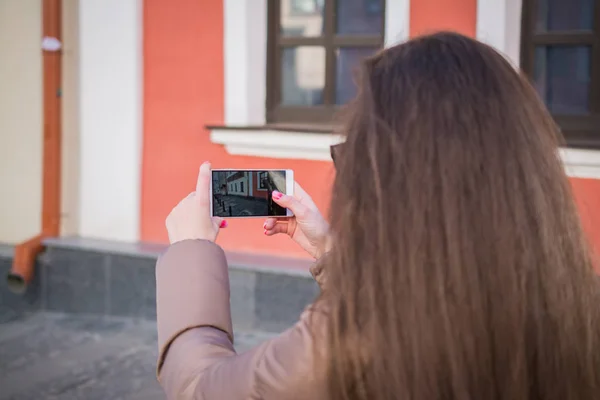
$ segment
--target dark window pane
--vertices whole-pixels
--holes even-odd
[[[371,55],[377,51],[377,48],[363,47],[345,47],[337,50],[336,81],[336,104],[344,104],[351,100],[356,94],[356,86],[354,82],[354,73],[360,64],[361,60]]]
[[[325,50],[323,47],[311,46],[300,46],[283,49],[282,53],[281,90],[281,102],[283,105],[302,106],[310,106],[323,104],[323,91],[325,84]]]
[[[562,115],[575,114],[585,114],[589,112],[589,96],[591,68],[591,48],[587,46],[538,46],[535,50],[534,77],[534,84],[550,111],[554,114]]]
[[[536,32],[557,31],[580,30],[593,30],[594,0],[538,0],[538,6],[536,18]]]
[[[282,36],[293,37],[312,37],[322,35],[324,28],[323,6],[324,0],[280,0],[280,31]]]
[[[383,33],[384,0],[337,0],[336,21],[337,29],[337,33],[343,35],[379,35]]]

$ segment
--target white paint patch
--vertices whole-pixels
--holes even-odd
[[[44,37],[42,41],[42,49],[46,51],[55,52],[61,49],[62,45],[62,44],[57,38],[53,37]]]

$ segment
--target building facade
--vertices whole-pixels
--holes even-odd
[[[381,48],[436,30],[454,30],[489,43],[528,74],[566,135],[568,146],[560,150],[591,242],[600,250],[600,5],[597,0],[336,0],[173,0],[63,0],[63,65],[62,112],[63,153],[61,234],[121,241],[167,242],[164,220],[173,206],[193,188],[199,164],[209,159],[215,168],[294,169],[297,181],[309,192],[323,211],[327,212],[329,190],[334,174],[328,147],[341,139],[329,133],[333,112],[355,94],[351,73],[359,60]],[[4,192],[0,209],[0,242],[18,243],[39,232],[42,182],[41,13],[42,0],[7,0],[0,2],[0,50],[3,61],[0,65],[0,184]],[[266,238],[262,233],[262,220],[231,220],[218,240],[227,250],[304,257],[303,251],[284,238]],[[218,182],[231,195],[260,191],[260,176],[252,181]]]

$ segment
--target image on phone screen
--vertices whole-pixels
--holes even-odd
[[[289,188],[291,175],[292,171],[286,170],[212,170],[212,215],[220,217],[265,217],[270,216],[281,217],[290,216],[288,210],[275,203],[272,198],[272,193],[276,190],[282,193],[287,194]]]

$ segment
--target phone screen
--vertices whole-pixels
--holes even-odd
[[[273,216],[280,217],[288,215],[287,210],[274,202],[271,194],[276,190],[286,195],[286,170],[212,170],[212,215],[219,217],[246,217]]]

